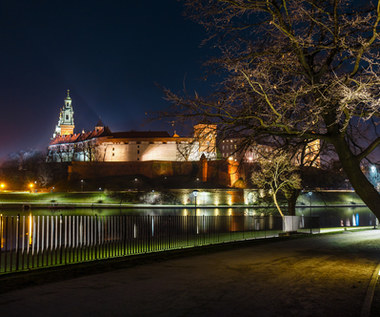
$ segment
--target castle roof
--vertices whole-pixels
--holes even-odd
[[[108,127],[104,127],[104,128],[83,133],[68,135],[60,135],[53,139],[50,143],[50,145],[79,142],[89,140],[94,138],[107,137],[120,139],[119,138],[131,139],[156,138],[171,138],[168,132],[164,131],[137,131],[115,132],[113,133]]]
[[[89,131],[89,132],[67,135],[59,135],[53,139],[50,143],[50,145],[60,144],[67,143],[72,143],[79,142],[91,139],[100,137],[111,136],[112,134],[111,130],[107,127],[105,127],[102,129]]]

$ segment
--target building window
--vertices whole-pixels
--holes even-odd
[[[137,150],[137,154],[141,153],[139,152],[141,151]]]
[[[66,120],[69,120],[69,116],[67,114],[66,116]]]
[[[116,154],[112,153],[112,157],[113,156]]]

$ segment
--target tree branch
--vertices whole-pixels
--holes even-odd
[[[379,137],[373,141],[366,149],[359,154],[358,153],[357,157],[360,161],[366,157],[377,148],[378,145],[380,145],[380,137]]]

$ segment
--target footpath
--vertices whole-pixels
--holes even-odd
[[[361,316],[362,310],[371,280],[380,261],[380,230],[368,230],[366,231],[348,232],[293,239],[283,239],[266,243],[247,243],[234,249],[222,250],[211,250],[207,253],[169,257],[165,260],[116,269],[111,271],[94,272],[89,275],[22,288],[3,293],[0,297],[0,316],[182,316]],[[380,290],[376,288],[372,316],[378,316],[377,305],[380,301]]]

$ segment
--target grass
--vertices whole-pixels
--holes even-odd
[[[18,192],[0,192],[0,203],[7,204],[42,204],[46,205],[57,204],[129,204],[145,203],[139,199],[145,193],[136,191],[124,192],[116,192],[101,191],[97,192],[58,192],[40,193]],[[344,192],[334,191],[314,191],[312,197],[312,206],[336,206],[340,205],[353,206],[364,205],[360,198],[353,192],[348,191]],[[178,200],[179,194],[174,191],[168,194],[168,198],[164,199],[163,205],[182,205]],[[306,207],[310,205],[309,197],[305,195],[301,195],[297,201],[297,205]],[[244,205],[244,201],[237,201],[233,204],[239,204]]]

